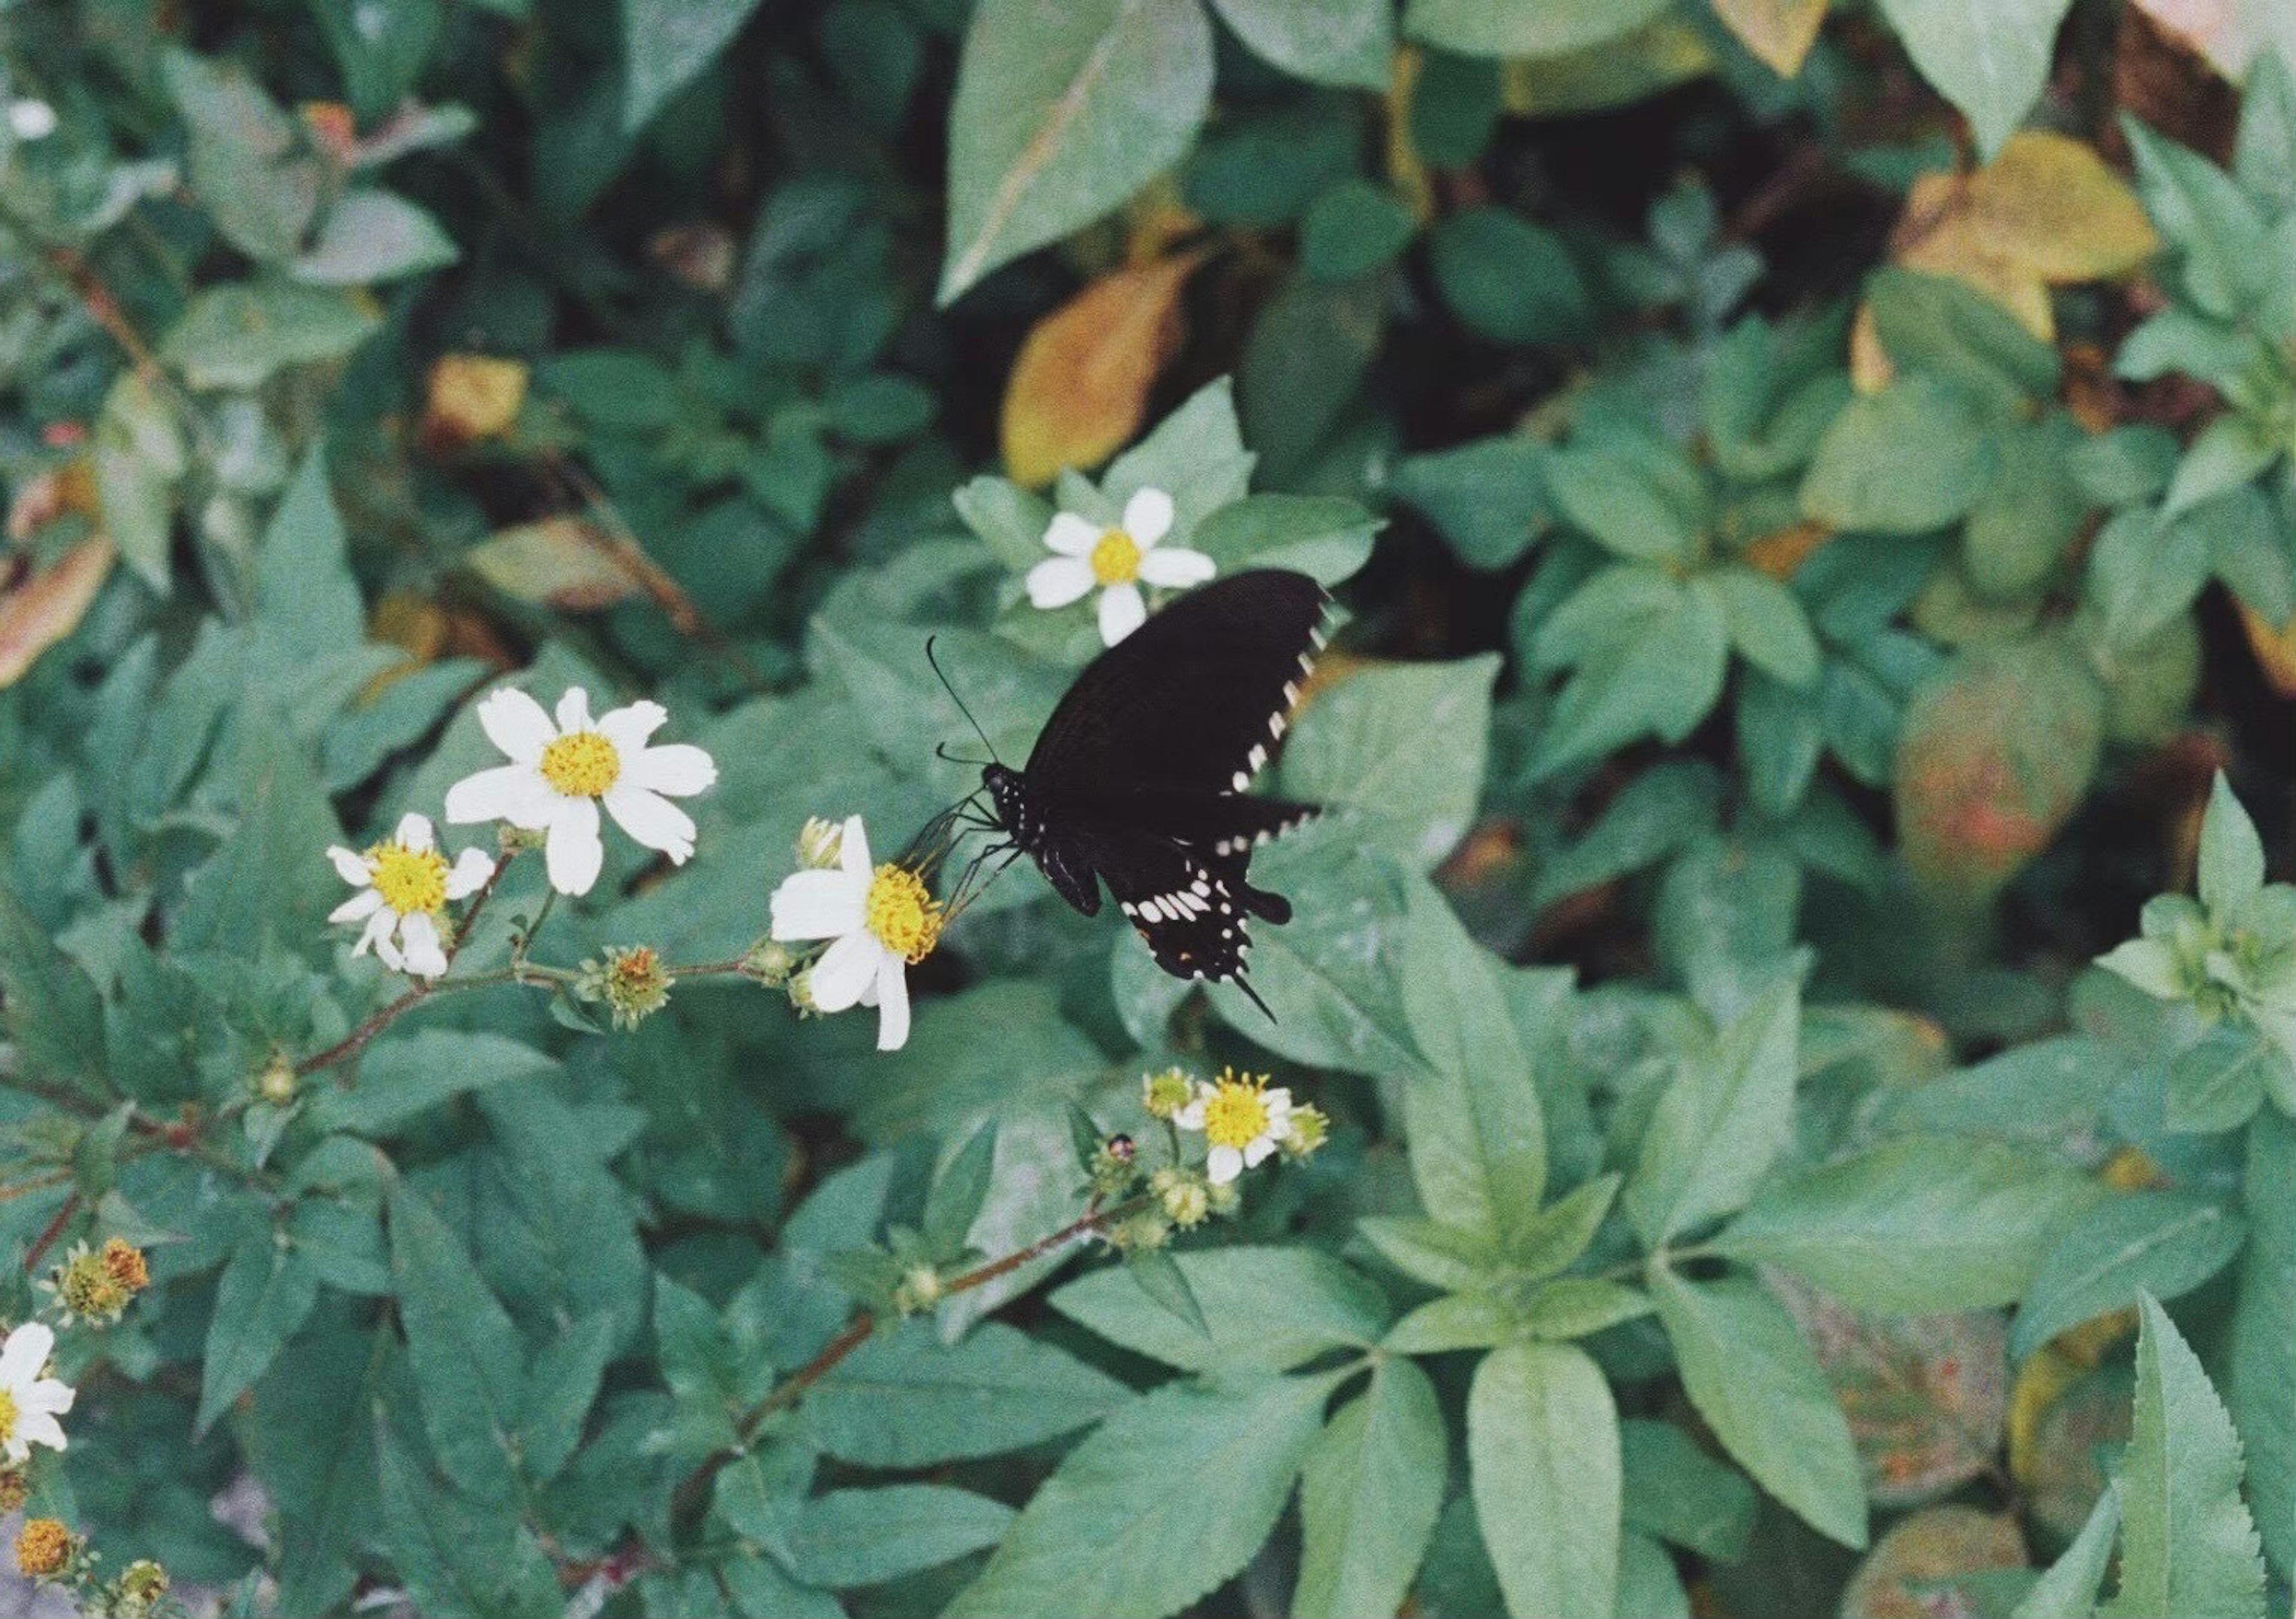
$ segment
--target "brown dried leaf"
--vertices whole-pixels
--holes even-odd
[[[1877,1507],[1903,1507],[1931,1499],[1990,1470],[2004,1437],[2009,1386],[2005,1317],[1997,1310],[1924,1317],[1885,1316],[1857,1312],[1780,1271],[1765,1271],[1764,1281],[1794,1315],[1845,1411],[1862,1462],[1871,1499]]]
[[[15,683],[43,652],[67,636],[80,621],[115,561],[115,551],[110,540],[100,536],[82,540],[54,562],[0,594],[0,689]]]
[[[594,611],[636,594],[637,585],[611,558],[609,539],[585,518],[562,515],[497,532],[468,552],[463,561],[474,571],[510,596],[572,612]]]
[[[1987,1609],[1973,1596],[1954,1588],[1956,1577],[1985,1571],[2027,1567],[2027,1553],[2013,1517],[1989,1514],[1970,1507],[1949,1505],[1924,1509],[1893,1527],[1874,1548],[1845,1589],[1839,1611],[1842,1619],[1975,1619]]]
[[[1201,254],[1187,254],[1103,276],[1037,324],[1026,338],[1009,379],[1002,412],[1001,441],[1008,474],[1025,487],[1046,485],[1063,469],[1096,467],[1139,430],[1155,380],[1183,339],[1180,294]]]

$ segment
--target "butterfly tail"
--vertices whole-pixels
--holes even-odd
[[[1272,1010],[1242,976],[1239,975],[1228,980],[1234,987],[1252,1002],[1269,1021],[1271,1025],[1275,1025],[1278,1021]]]

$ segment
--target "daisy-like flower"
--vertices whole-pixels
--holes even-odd
[[[668,718],[667,710],[652,701],[637,701],[592,720],[586,690],[573,686],[560,698],[554,720],[532,697],[512,687],[497,691],[479,705],[478,717],[488,736],[512,762],[468,776],[448,790],[446,819],[458,824],[499,820],[545,834],[548,879],[556,891],[574,896],[588,892],[602,869],[599,805],[636,842],[682,863],[693,854],[695,823],[668,798],[694,795],[714,784],[718,769],[707,751],[688,743],[649,747],[648,739]]]
[[[944,916],[921,873],[896,862],[873,865],[861,819],[857,814],[843,822],[835,869],[799,871],[783,880],[771,897],[771,938],[779,942],[832,940],[806,974],[807,1001],[816,1010],[832,1014],[858,1004],[880,1009],[879,1051],[898,1050],[906,1040],[911,1021],[905,969],[924,960],[937,944]]]
[[[363,854],[337,845],[327,852],[340,876],[360,890],[329,914],[331,922],[365,922],[353,953],[362,954],[372,949],[390,969],[422,977],[436,977],[448,969],[439,925],[447,904],[475,893],[494,871],[494,861],[480,849],[464,849],[451,866],[438,848],[431,822],[420,813],[404,815],[390,838],[373,845]]]
[[[33,1321],[16,1327],[0,1345],[0,1451],[11,1464],[21,1465],[29,1460],[32,1443],[63,1451],[67,1442],[57,1417],[71,1410],[76,1392],[69,1384],[40,1375],[53,1349],[54,1334],[48,1326]]]
[[[1170,532],[1176,511],[1171,495],[1153,487],[1139,489],[1127,501],[1119,526],[1106,527],[1074,512],[1062,511],[1052,519],[1043,541],[1056,554],[1033,566],[1025,579],[1031,603],[1042,609],[1062,609],[1099,587],[1098,622],[1103,644],[1112,647],[1143,624],[1148,614],[1140,585],[1177,589],[1203,584],[1217,572],[1213,559],[1199,552],[1160,544]]]
[[[1220,1187],[1234,1181],[1246,1167],[1255,1167],[1280,1148],[1291,1132],[1292,1100],[1287,1088],[1267,1089],[1268,1075],[1239,1075],[1225,1068],[1215,1083],[1199,1083],[1195,1096],[1173,1121],[1181,1129],[1203,1132],[1208,1146],[1205,1171],[1210,1183]]]

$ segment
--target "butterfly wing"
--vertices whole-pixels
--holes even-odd
[[[1056,805],[1116,802],[1147,793],[1216,794],[1242,791],[1275,745],[1321,645],[1328,596],[1313,578],[1285,570],[1259,569],[1239,573],[1197,589],[1163,610],[1088,665],[1050,716],[1034,748],[1026,771],[1032,798],[1056,815]]]
[[[1160,968],[1177,977],[1242,984],[1249,945],[1247,918],[1258,914],[1279,922],[1289,918],[1290,905],[1280,896],[1250,887],[1244,871],[1249,854],[1212,854],[1139,830],[1093,828],[1079,835],[1081,847]]]

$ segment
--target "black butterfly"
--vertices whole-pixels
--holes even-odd
[[[1283,896],[1250,887],[1247,871],[1252,848],[1316,813],[1315,806],[1244,793],[1276,741],[1325,638],[1322,626],[1330,600],[1317,582],[1297,572],[1252,569],[1193,591],[1093,660],[1054,708],[1021,772],[992,762],[981,773],[996,824],[1013,853],[1030,855],[1056,890],[1083,915],[1098,914],[1102,879],[1164,970],[1178,977],[1234,983],[1267,1012],[1243,977],[1249,915],[1281,925],[1292,912]]]

